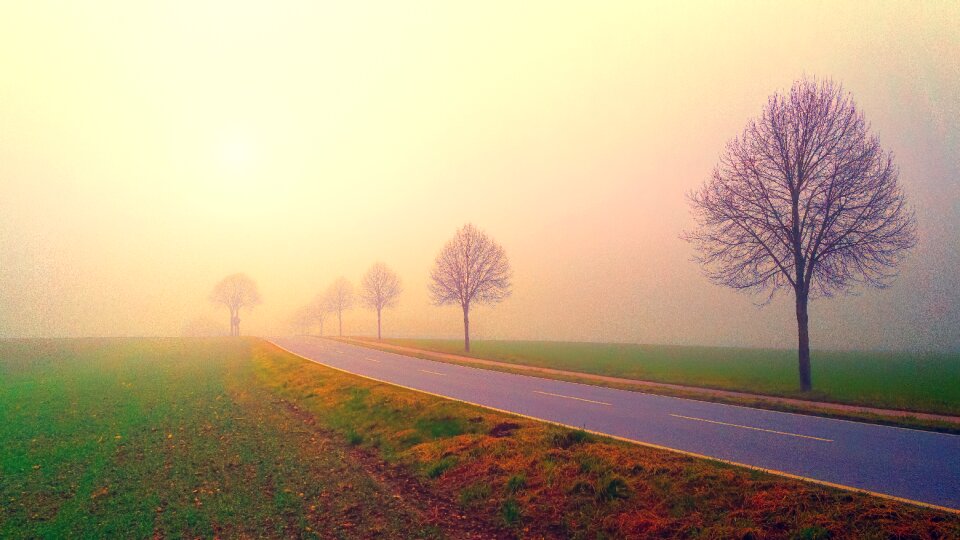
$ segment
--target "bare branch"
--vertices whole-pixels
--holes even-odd
[[[239,335],[239,312],[242,307],[252,307],[261,304],[261,298],[256,283],[244,274],[238,273],[226,277],[216,285],[210,295],[209,300],[214,303],[222,304],[229,308],[231,319],[231,335],[235,336]]]
[[[742,135],[729,143],[711,180],[688,197],[699,227],[683,236],[696,247],[699,261],[712,281],[738,289],[775,292],[786,287],[817,296],[849,291],[855,283],[886,287],[904,251],[915,244],[915,216],[907,207],[892,158],[867,131],[869,127],[848,93],[833,81],[800,80],[787,95],[773,95],[759,117],[749,122]]]
[[[510,284],[511,272],[508,259],[502,247],[470,223],[457,230],[456,235],[447,243],[437,257],[435,266],[431,273],[431,282],[429,287],[433,301],[438,305],[457,303],[466,308],[473,303],[489,304],[499,302],[510,296]]]
[[[256,283],[250,278],[244,274],[238,273],[226,277],[215,286],[209,298],[211,302],[222,304],[228,307],[232,310],[238,310],[242,307],[249,306],[255,306],[261,304],[261,298]]]
[[[376,262],[361,279],[361,299],[364,305],[379,312],[386,308],[395,306],[402,289],[399,278],[396,273],[382,262]]]
[[[343,312],[353,307],[354,301],[354,294],[352,285],[346,278],[340,277],[328,288],[325,294],[325,302],[329,311],[337,313],[339,334],[342,337],[342,316]]]

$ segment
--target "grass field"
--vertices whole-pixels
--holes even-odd
[[[0,346],[0,516],[0,538],[40,537],[47,538],[90,537],[299,536],[312,530],[325,530],[325,536],[434,535],[416,512],[402,507],[359,467],[348,460],[335,442],[309,431],[261,385],[256,384],[250,343],[241,341],[81,340],[3,342]]]
[[[0,342],[0,537],[347,537],[638,537],[763,538],[894,537],[939,538],[960,536],[960,517],[601,438],[369,381],[310,363],[256,339],[172,340],[77,340]]]
[[[471,341],[471,351],[467,356],[512,363],[618,377],[788,397],[797,397],[877,407],[960,415],[960,353],[844,352],[815,350],[812,354],[812,369],[815,392],[805,395],[799,393],[796,353],[790,350],[585,343],[518,341]],[[386,339],[388,343],[447,353],[464,354],[462,340]]]

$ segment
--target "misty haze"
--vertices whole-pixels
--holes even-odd
[[[792,538],[893,537],[960,538],[960,28],[957,3],[557,3],[211,2],[10,3],[0,6],[0,448],[0,537],[183,537],[512,538],[623,537]]]

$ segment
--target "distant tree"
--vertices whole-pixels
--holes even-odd
[[[312,318],[319,326],[319,334],[322,338],[324,334],[324,325],[328,314],[332,311],[329,300],[325,295],[317,295],[311,305],[311,312]]]
[[[464,334],[464,349],[469,352],[470,348],[469,325],[469,312],[472,304],[496,304],[511,294],[511,271],[508,259],[502,247],[471,224],[467,224],[458,230],[453,238],[449,240],[437,257],[431,275],[431,282],[429,286],[433,302],[437,305],[459,304],[463,312]]]
[[[806,79],[795,82],[789,95],[773,94],[759,117],[749,121],[742,135],[729,142],[710,180],[688,197],[698,226],[684,237],[694,244],[706,275],[715,283],[751,292],[769,291],[768,301],[781,289],[793,290],[798,331],[799,386],[803,392],[812,390],[808,321],[809,298],[849,292],[856,283],[879,287],[888,286],[902,255],[916,243],[914,214],[906,204],[892,156],[883,150],[849,93],[833,82]]]
[[[303,335],[308,335],[314,319],[313,309],[313,305],[301,306],[296,310],[292,318],[293,325],[297,330],[298,334]]]
[[[209,298],[211,302],[224,305],[230,310],[230,336],[240,336],[240,319],[239,314],[242,307],[253,307],[261,303],[261,298],[256,283],[244,274],[238,273],[226,277],[215,286]]]
[[[349,281],[343,277],[339,277],[328,289],[325,296],[327,305],[330,311],[336,311],[338,318],[338,333],[342,338],[342,316],[343,312],[353,307],[354,297],[353,288]]]
[[[378,340],[381,340],[381,314],[383,309],[395,306],[399,295],[402,291],[400,280],[396,273],[382,262],[376,262],[367,272],[361,280],[361,298],[365,306],[377,311],[377,320]]]

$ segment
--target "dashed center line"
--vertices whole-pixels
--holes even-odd
[[[442,376],[446,375],[447,374],[431,371],[423,369],[420,369],[421,372],[429,373],[430,374]]]
[[[533,392],[539,394],[570,399],[591,403],[608,406],[611,406],[611,404],[606,402],[597,401],[584,398],[577,397],[558,394],[542,391],[533,390]]]
[[[675,414],[670,414],[670,416],[678,418],[698,421],[715,424],[746,429],[771,433],[782,435],[815,440],[826,442],[834,442],[833,440],[824,438],[787,432],[767,429],[724,422],[706,419]]]
[[[369,361],[374,362],[380,363],[381,361],[377,359],[373,358],[364,358]]]

